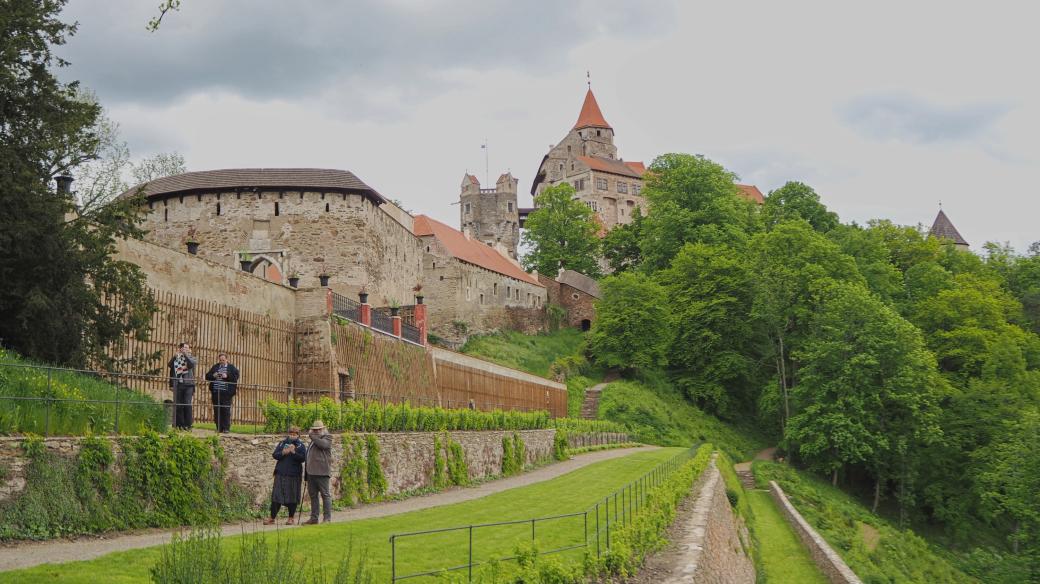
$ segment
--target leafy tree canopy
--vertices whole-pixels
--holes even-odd
[[[597,318],[588,337],[589,352],[594,359],[605,366],[627,370],[651,369],[665,365],[672,331],[664,289],[652,279],[642,274],[627,272],[603,279],[601,283],[602,297],[597,303]]]
[[[601,274],[598,262],[600,241],[597,236],[599,227],[590,208],[575,198],[575,191],[571,185],[565,183],[545,189],[536,199],[536,209],[527,217],[523,242],[531,247],[531,251],[523,258],[524,268],[554,277],[560,269],[570,269],[592,277],[597,277]]]
[[[839,225],[838,215],[830,211],[821,203],[819,195],[810,187],[800,182],[792,181],[769,193],[765,200],[762,210],[766,225],[770,228],[781,222],[800,219],[807,221],[815,230],[825,233],[830,231]]]

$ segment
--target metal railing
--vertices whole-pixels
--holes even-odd
[[[416,344],[421,344],[420,330],[416,327],[403,321],[401,325],[403,339]]]
[[[393,335],[392,317],[387,313],[377,310],[371,310],[371,328],[382,331]]]
[[[333,313],[339,316],[355,322],[360,322],[360,303],[349,298],[336,293],[332,293],[333,307]]]
[[[392,582],[424,577],[432,577],[462,570],[467,571],[467,581],[472,581],[474,568],[494,562],[515,561],[519,556],[511,555],[475,560],[475,548],[480,543],[477,537],[483,529],[530,524],[530,541],[533,547],[538,541],[537,525],[552,521],[581,518],[580,536],[546,551],[536,550],[538,556],[554,554],[577,549],[589,549],[595,544],[597,558],[605,551],[611,549],[612,539],[617,530],[629,525],[645,506],[648,495],[652,489],[658,486],[695,454],[699,445],[695,445],[689,449],[662,463],[637,479],[625,485],[583,511],[551,516],[444,528],[394,534],[390,536]],[[466,533],[467,561],[463,564],[399,574],[398,569],[401,553],[398,548],[400,539],[419,538],[437,535],[462,532]],[[525,532],[524,541],[528,538]]]
[[[217,422],[209,381],[198,378],[192,401],[176,403],[169,377],[157,375],[55,367],[21,363],[0,362],[0,433],[32,433],[44,435],[115,434],[135,433],[147,429],[161,431],[174,423],[173,416],[178,406],[191,406],[194,423],[209,424]],[[330,406],[319,401],[324,397],[332,399],[341,416],[353,402],[361,402],[366,408],[381,407],[380,419],[385,419],[387,410],[401,403],[456,410],[470,409],[471,404],[481,410],[544,411],[544,408],[517,406],[485,399],[467,400],[442,399],[436,396],[398,392],[393,394],[369,391],[352,391],[257,384],[239,382],[230,406],[230,421],[240,432],[250,428],[256,433],[268,426],[267,410],[260,403],[270,401],[286,404],[293,401],[295,412],[311,408],[316,418]],[[92,398],[83,396],[81,385],[92,379],[112,387],[105,389],[112,397]],[[361,427],[362,432],[379,429]],[[287,428],[275,428],[271,431],[282,431]]]

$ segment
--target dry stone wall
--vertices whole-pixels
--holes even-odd
[[[434,466],[434,439],[444,434],[425,432],[375,433],[380,445],[380,460],[387,482],[389,495],[411,491],[431,486]],[[220,440],[226,456],[228,478],[237,482],[251,492],[256,504],[262,504],[270,494],[274,464],[272,452],[282,435],[221,435]],[[513,431],[449,432],[448,435],[464,449],[470,478],[474,480],[497,476],[502,471],[502,437],[514,435]],[[19,438],[0,438],[0,460],[4,470],[0,482],[0,503],[19,493],[25,488],[24,472],[26,461]],[[551,459],[555,429],[516,431],[525,444],[527,464]],[[65,457],[74,457],[80,448],[81,438],[48,438],[43,441],[49,451]],[[334,496],[338,497],[340,492],[339,468],[342,462],[342,435],[336,434],[333,443],[334,458],[333,481]],[[120,453],[118,441],[112,440],[113,448],[118,460]]]
[[[774,481],[770,481],[770,492],[788,523],[793,527],[799,538],[809,551],[816,565],[832,584],[861,584],[861,581],[838,554],[801,515],[786,496],[781,487]]]

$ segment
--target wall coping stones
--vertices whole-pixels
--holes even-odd
[[[862,582],[845,562],[802,516],[789,500],[780,486],[774,481],[770,481],[770,493],[779,506],[784,517],[793,528],[810,553],[814,561],[824,575],[832,584],[862,584]]]

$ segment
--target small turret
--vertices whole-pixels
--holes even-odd
[[[519,211],[517,205],[517,190],[518,180],[508,172],[499,177],[494,188],[483,189],[475,176],[466,173],[462,182],[460,197],[460,230],[469,233],[476,239],[492,247],[500,246],[505,248],[510,258],[517,259],[517,246],[519,242]]]
[[[929,232],[929,237],[934,237],[940,239],[946,240],[954,245],[959,250],[967,251],[971,248],[968,243],[957,230],[941,208]]]

